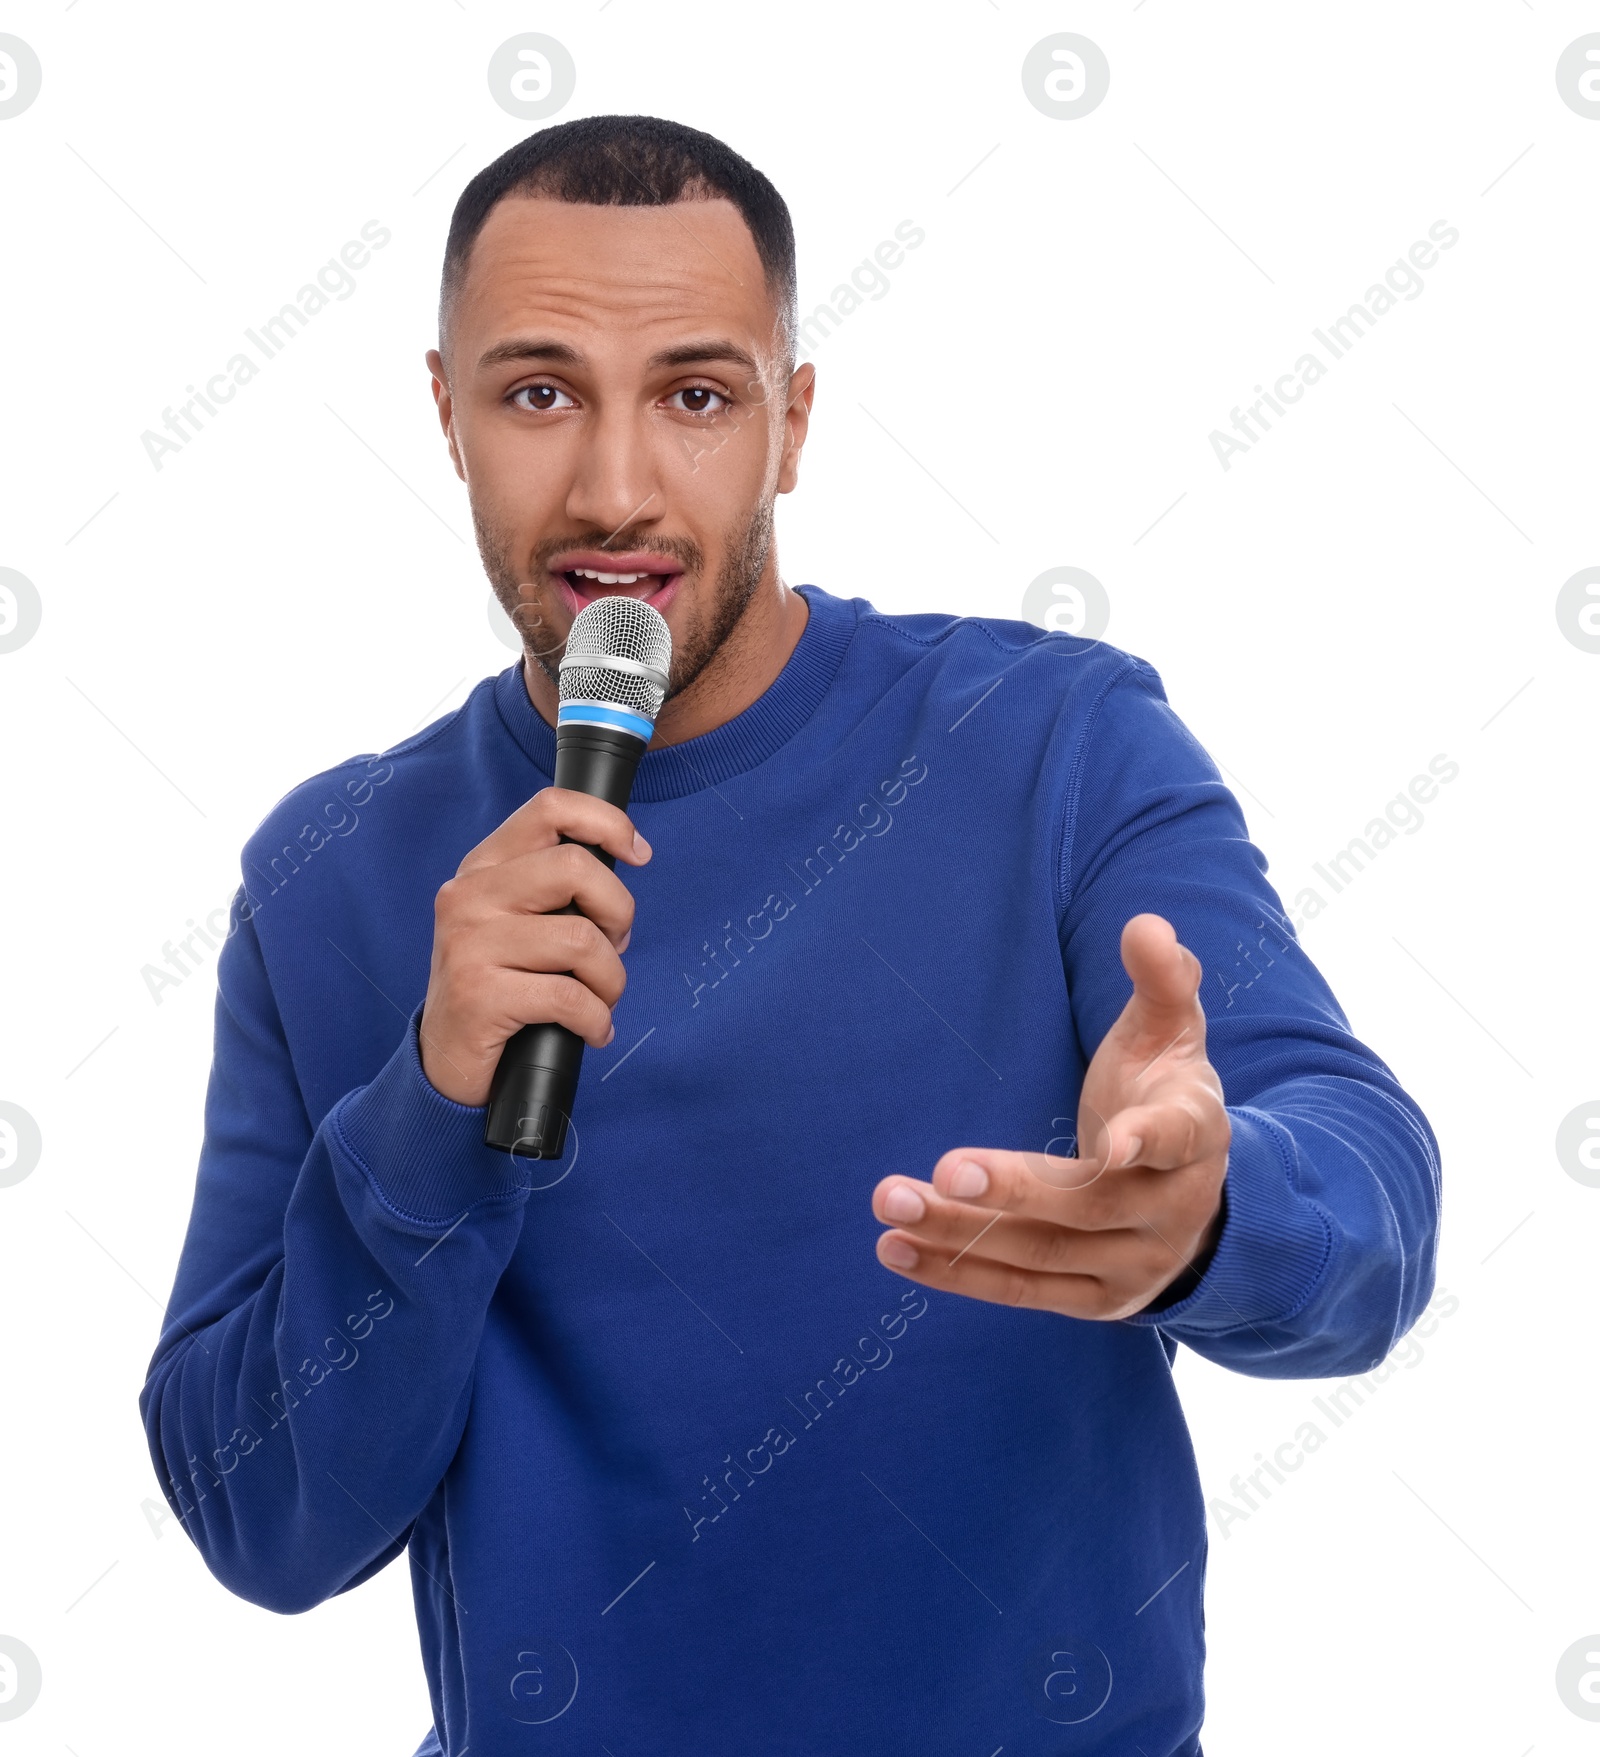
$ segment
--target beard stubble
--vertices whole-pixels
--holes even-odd
[[[533,549],[523,570],[513,564],[510,545],[472,507],[472,517],[482,564],[496,597],[523,640],[525,651],[559,688],[557,667],[566,636],[540,640],[551,631],[535,605],[520,596],[525,577],[546,574],[548,562],[561,552],[579,548],[634,550],[671,557],[685,573],[699,575],[704,570],[703,550],[691,540],[641,534],[629,541],[626,533],[586,534],[542,542]],[[753,598],[770,555],[773,532],[773,500],[765,497],[753,507],[743,524],[732,531],[708,601],[695,607],[695,616],[675,632],[667,697],[679,696],[695,682],[727,643]]]

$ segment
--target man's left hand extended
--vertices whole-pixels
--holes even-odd
[[[1089,1063],[1080,1098],[1077,1139],[1081,1158],[999,1149],[956,1148],[939,1159],[930,1185],[900,1175],[884,1179],[872,1194],[875,1217],[893,1228],[877,1240],[879,1262],[920,1284],[989,1301],[1097,1320],[1120,1319],[1145,1307],[1214,1247],[1222,1222],[1221,1200],[1231,1133],[1220,1080],[1207,1059],[1205,1017],[1198,999],[1201,966],[1163,917],[1145,913],[1127,922],[1120,951],[1135,991]]]

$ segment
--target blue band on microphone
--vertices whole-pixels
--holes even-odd
[[[644,717],[612,704],[592,701],[573,700],[560,703],[558,715],[558,727],[570,724],[587,724],[603,726],[628,732],[647,744],[653,733],[653,723]]]

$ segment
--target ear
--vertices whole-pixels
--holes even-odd
[[[432,376],[431,386],[442,431],[446,437],[449,454],[458,477],[465,483],[466,475],[454,424],[453,400],[441,354],[438,349],[430,349],[424,359]]]
[[[797,486],[801,453],[808,433],[809,417],[814,393],[815,375],[814,363],[806,362],[797,367],[790,377],[784,419],[785,428],[783,453],[780,461],[777,489],[780,493],[790,492]]]

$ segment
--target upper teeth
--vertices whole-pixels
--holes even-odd
[[[610,573],[584,568],[576,568],[569,570],[578,576],[604,584],[615,584],[630,585],[651,577],[648,572],[632,573]]]

